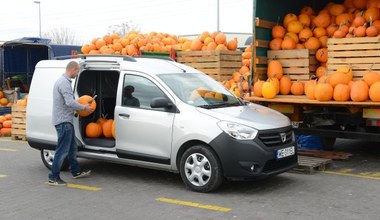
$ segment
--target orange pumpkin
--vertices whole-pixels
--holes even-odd
[[[267,77],[270,78],[275,77],[280,80],[283,75],[283,69],[281,63],[277,60],[272,60],[268,62]]]
[[[316,71],[316,76],[319,78],[327,74],[327,70],[326,66],[319,66]]]
[[[319,101],[329,101],[332,99],[333,95],[333,88],[330,84],[325,82],[319,83],[315,86],[314,91],[314,97]]]
[[[339,84],[334,87],[333,98],[334,100],[339,101],[348,101],[350,98],[350,89],[349,85],[345,84]]]
[[[12,126],[12,120],[7,120],[3,121],[2,125],[4,129],[5,128],[11,128]]]
[[[337,84],[347,84],[347,86],[350,80],[346,74],[342,72],[336,71],[331,75],[329,82],[334,88]]]
[[[271,40],[269,44],[269,48],[272,50],[281,50],[282,38],[275,38]]]
[[[112,125],[114,120],[113,119],[109,119],[102,125],[103,135],[107,138],[112,138]]]
[[[300,14],[305,14],[309,16],[314,15],[315,13],[313,9],[311,9],[313,8],[309,6],[305,6],[301,9]]]
[[[279,93],[282,95],[288,95],[290,92],[291,87],[292,83],[290,78],[286,76],[282,76],[284,77],[281,77],[280,82],[279,80],[280,84],[280,86],[279,84],[280,89]]]
[[[115,140],[116,137],[115,128],[115,121],[113,121],[112,124],[112,136]]]
[[[316,55],[315,55],[317,60],[320,62],[326,63],[327,61],[327,54],[328,56],[327,51],[328,53],[327,48],[321,48],[317,50]]]
[[[297,20],[296,20],[289,22],[289,23],[287,27],[287,31],[290,32],[298,34],[303,28],[304,25],[299,21]]]
[[[350,94],[351,100],[356,102],[360,102],[365,101],[368,99],[369,95],[369,89],[368,85],[364,81],[360,80],[352,83]]]
[[[366,22],[370,22],[370,20],[375,21],[375,20],[379,20],[380,18],[380,8],[375,7],[377,8],[372,7],[374,8],[369,8],[365,11],[364,16],[364,17],[366,21]]]
[[[311,19],[309,15],[305,14],[301,14],[298,16],[298,20],[302,23],[303,27],[310,27],[311,21]]]
[[[289,14],[286,14],[283,20],[283,25],[286,29],[288,25],[288,24],[293,21],[297,21],[298,19],[297,15],[296,15],[292,13],[287,13]]]
[[[380,74],[378,72],[372,71],[370,69],[370,71],[364,74],[363,79],[368,85],[369,87],[376,82],[380,81]]]
[[[305,48],[310,49],[316,50],[320,48],[320,40],[319,42],[318,38],[314,37],[310,37],[305,43]]]
[[[3,91],[0,90],[0,99],[4,97],[4,95]]]
[[[267,81],[263,83],[262,88],[262,94],[264,98],[270,99],[275,98],[277,94],[276,89],[276,88],[275,84],[274,84],[272,79],[268,79]]]
[[[8,134],[6,135],[11,134],[11,130],[13,129],[9,128],[4,128],[4,127],[0,129],[0,134]]]
[[[329,14],[322,13],[321,15],[321,13],[319,14],[312,19],[312,23],[317,27],[321,27],[325,28],[329,26],[331,21],[331,18]]]
[[[228,40],[227,46],[228,50],[230,50],[235,51],[237,48],[237,38],[235,38],[233,39],[229,41]]]
[[[314,89],[315,91],[315,86],[317,85],[317,81],[312,79],[306,82],[304,87],[305,93],[305,94],[308,99],[315,100]]]
[[[298,35],[299,36],[299,40],[302,42],[304,42],[308,40],[309,38],[313,36],[313,33],[310,28],[305,28],[301,30]]]
[[[295,49],[296,45],[296,43],[293,38],[287,37],[285,37],[281,43],[281,49],[286,50],[290,50]]]
[[[263,85],[265,81],[259,79],[259,80],[254,83],[254,95],[258,97],[262,97],[263,96],[262,93],[262,85]]]
[[[344,5],[340,4],[331,4],[333,5],[329,7],[329,13],[334,16],[337,16],[343,13],[343,11],[344,13],[346,9]]]
[[[101,136],[102,134],[102,125],[99,123],[91,122],[87,124],[85,131],[86,137],[93,138],[97,138]]]
[[[7,105],[9,101],[8,100],[8,99],[4,97],[0,99],[0,105],[5,106]]]
[[[290,88],[292,94],[295,95],[303,95],[304,93],[304,86],[302,82],[300,81],[295,81],[297,82],[293,82],[291,86],[291,90]]]
[[[11,120],[12,118],[12,114],[9,113],[4,115],[6,121],[7,120]]]
[[[77,101],[79,103],[83,105],[87,105],[90,104],[90,106],[92,109],[96,109],[96,101],[93,99],[94,98],[88,95],[84,95],[80,97]],[[89,113],[84,110],[78,110],[77,112],[79,116],[85,117],[91,114]]]
[[[376,102],[380,102],[380,82],[374,82],[376,83],[372,84],[369,90],[369,96],[371,100],[372,101]]]
[[[285,35],[286,30],[285,29],[283,26],[279,25],[275,25],[272,29],[272,38],[280,38],[282,39]]]

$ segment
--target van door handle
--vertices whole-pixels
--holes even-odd
[[[125,114],[121,113],[123,114],[119,114],[119,116],[125,118],[129,118],[131,116],[129,114]]]

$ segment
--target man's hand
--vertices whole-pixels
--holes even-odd
[[[89,106],[91,105],[85,105],[85,109],[84,109],[87,113],[91,113],[96,109],[93,109]]]

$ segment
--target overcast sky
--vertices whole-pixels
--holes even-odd
[[[152,31],[179,35],[194,34],[198,34],[204,31],[217,31],[217,4],[218,0],[40,0],[42,33],[47,32],[55,28],[68,28],[75,36],[77,42],[81,44],[90,42],[94,37],[102,37],[108,33],[109,26],[121,24],[125,22],[130,22],[140,28],[142,33],[148,33]],[[39,37],[39,5],[32,0],[2,0],[0,6],[1,10],[0,15],[0,41],[4,41],[11,40],[23,37]],[[220,10],[219,26],[221,31],[228,32],[250,33],[252,30],[252,0],[219,0]]]

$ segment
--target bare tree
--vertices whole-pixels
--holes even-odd
[[[126,22],[124,22],[121,24],[113,25],[109,26],[108,30],[109,34],[111,33],[115,33],[119,35],[119,36],[123,36],[127,34],[129,31],[134,30],[138,31],[141,29],[137,26],[139,25],[132,24],[131,20]]]
[[[64,27],[59,27],[61,28],[55,28],[43,33],[43,37],[51,39],[52,43],[58,44],[62,44],[75,45],[75,43],[77,43],[75,39],[75,35],[73,31],[68,28]]]

